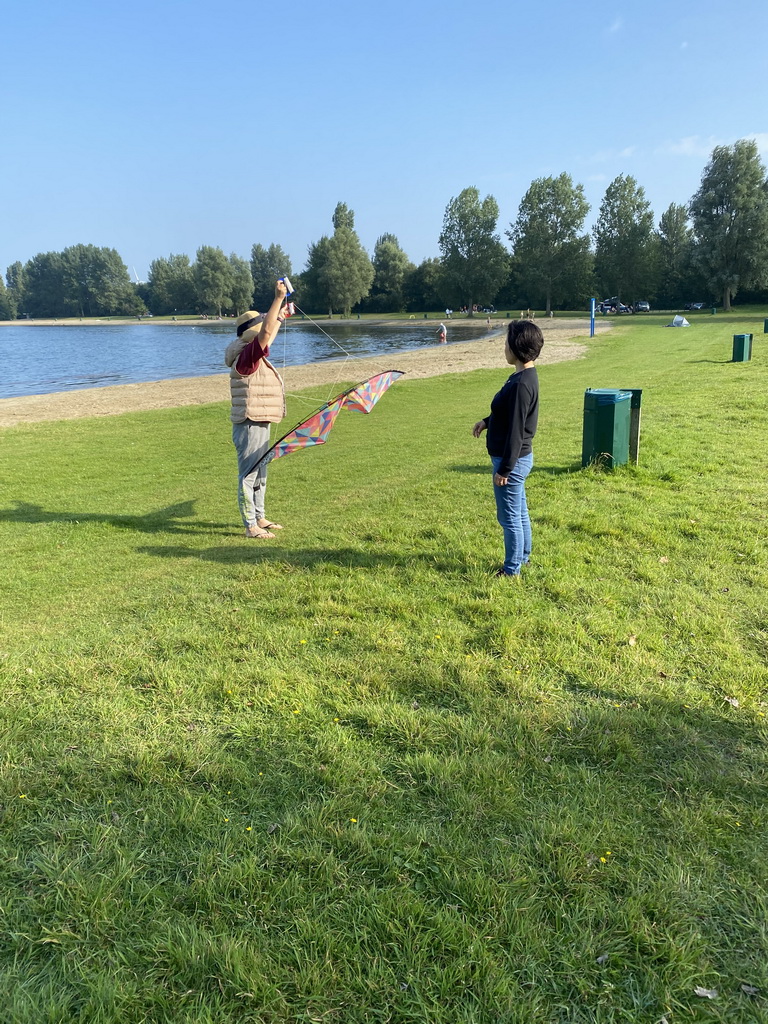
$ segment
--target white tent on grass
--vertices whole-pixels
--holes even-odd
[[[665,326],[672,327],[686,327],[690,326],[690,325],[686,318],[681,315],[676,315],[671,323]]]

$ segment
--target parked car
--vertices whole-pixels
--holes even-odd
[[[684,310],[688,311],[693,310],[699,310],[705,308],[705,303],[701,302],[694,302],[690,303],[686,303],[684,306]]]
[[[650,306],[649,302],[645,301],[636,301],[634,307],[635,313],[642,312],[650,312]]]
[[[607,300],[603,300],[597,305],[596,310],[601,313],[631,313],[631,308],[619,301],[618,297],[613,297]]]

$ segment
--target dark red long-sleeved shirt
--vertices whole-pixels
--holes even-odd
[[[256,370],[261,359],[268,358],[269,352],[269,346],[262,350],[257,338],[255,338],[247,344],[238,357],[236,364],[236,371],[243,376],[247,376],[253,374]]]

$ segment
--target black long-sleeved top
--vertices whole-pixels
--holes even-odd
[[[490,456],[503,458],[498,470],[500,476],[509,476],[518,459],[532,453],[532,440],[536,432],[538,419],[539,393],[538,375],[535,366],[513,373],[502,388],[494,397],[491,404],[491,415],[485,419],[487,430],[486,446]]]

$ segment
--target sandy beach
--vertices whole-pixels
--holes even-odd
[[[184,378],[0,399],[0,428],[42,421],[113,415],[130,412],[221,402],[229,400],[229,374],[224,372],[211,376]],[[287,392],[297,391],[311,386],[362,380],[385,369],[405,370],[409,380],[486,368],[504,368],[503,345],[505,321],[493,325],[487,336],[478,340],[432,347],[401,353],[331,361],[279,368],[284,377]],[[587,351],[583,340],[589,336],[589,321],[582,319],[552,319],[536,321],[544,333],[545,345],[538,363],[542,365],[578,358]],[[610,330],[610,323],[600,322],[595,325],[597,334]]]

